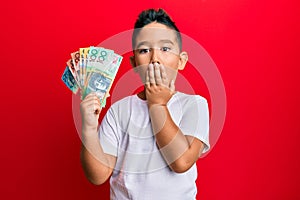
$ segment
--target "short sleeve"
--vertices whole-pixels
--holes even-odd
[[[119,140],[118,137],[119,127],[115,116],[112,109],[110,108],[107,112],[102,121],[100,125],[98,133],[101,146],[104,152],[104,153],[112,155],[117,157],[118,147]]]
[[[201,96],[195,95],[196,96],[191,96],[188,101],[183,104],[185,105],[182,105],[182,118],[180,122],[179,127],[183,133],[183,134],[192,136],[200,140],[204,143],[205,146],[203,152],[204,153],[209,150],[210,146],[209,141],[209,112],[207,100]]]

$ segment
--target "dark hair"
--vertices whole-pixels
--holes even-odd
[[[141,29],[142,28],[147,25],[153,22],[161,23],[161,24],[165,25],[170,28],[176,31],[176,34],[180,51],[181,51],[182,47],[182,40],[181,35],[179,30],[176,26],[175,23],[170,17],[163,9],[159,8],[158,10],[153,9],[149,9],[144,11],[140,13],[136,22],[135,21],[134,29],[132,37],[132,46],[134,49],[135,43],[135,39]]]

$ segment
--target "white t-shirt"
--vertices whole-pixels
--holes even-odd
[[[195,199],[197,191],[196,185],[197,169],[195,164],[187,171],[183,173],[174,173],[168,166],[158,149],[153,133],[147,105],[147,101],[142,100],[136,95],[132,95],[121,100],[113,104],[107,112],[100,126],[99,133],[100,142],[105,153],[113,155],[117,157],[116,166],[110,179],[111,191],[111,199],[123,200],[127,199],[138,200],[168,200],[172,199],[177,200],[190,200]],[[188,95],[183,93],[177,92],[172,97],[167,104],[168,109],[174,122],[181,130],[183,134],[194,136],[203,142],[205,146],[204,153],[209,149],[209,113],[206,99],[197,95]]]

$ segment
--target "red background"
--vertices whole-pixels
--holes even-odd
[[[83,174],[79,161],[80,143],[72,118],[71,95],[60,79],[70,52],[80,47],[96,45],[108,37],[125,30],[131,29],[138,14],[141,10],[152,7],[161,7],[167,10],[176,22],[181,31],[198,41],[209,53],[217,65],[224,81],[227,97],[227,112],[225,126],[217,144],[206,157],[198,161],[199,176],[197,181],[198,189],[198,200],[222,199],[238,200],[243,199],[300,199],[299,186],[300,171],[299,146],[300,133],[299,78],[299,1],[244,0],[240,1],[225,0],[179,1],[164,0],[154,1],[61,1],[54,0],[47,2],[34,0],[1,2],[1,64],[2,68],[1,87],[1,142],[0,149],[1,163],[0,168],[1,176],[0,199],[109,199],[109,185],[94,186],[87,181]],[[123,70],[129,69],[129,62],[125,59],[122,64]]]

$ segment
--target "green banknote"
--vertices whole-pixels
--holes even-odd
[[[117,73],[120,65],[122,61],[123,57],[117,54],[112,50],[99,47],[91,46],[87,48],[79,48],[79,51],[71,53],[71,59],[67,61],[67,66],[68,70],[66,69],[63,75],[62,80],[73,93],[77,93],[78,90],[81,89],[81,98],[84,99],[89,93],[94,92],[98,97],[101,101],[101,107],[104,107],[106,104],[106,98],[109,97],[109,92],[115,79]]]
[[[89,53],[88,57],[89,57],[87,64],[87,72],[99,72],[103,73],[107,70],[106,69],[110,64],[113,60],[114,51],[100,47],[91,47]]]

